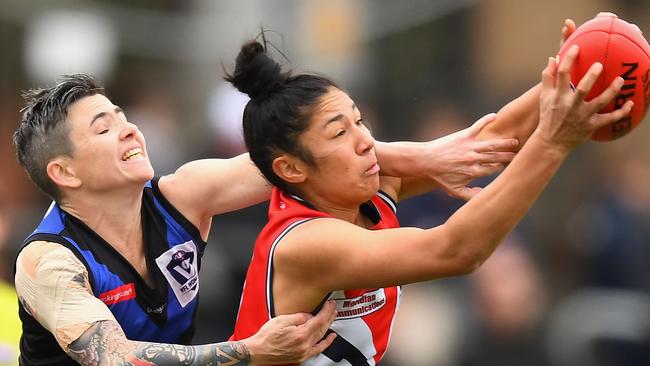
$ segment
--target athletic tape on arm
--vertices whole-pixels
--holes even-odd
[[[93,295],[87,281],[88,275],[86,268],[69,249],[57,244],[42,242],[34,242],[24,249],[18,257],[15,281],[17,291],[21,300],[26,306],[26,310],[44,327],[54,335],[57,341],[64,350],[95,322],[106,320],[116,320],[107,306]]]

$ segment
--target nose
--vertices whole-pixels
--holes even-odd
[[[375,141],[370,132],[365,126],[357,128],[358,139],[357,150],[358,155],[362,155],[367,153],[373,149],[375,145]]]
[[[130,138],[134,138],[138,131],[138,129],[136,125],[132,123],[128,122],[126,122],[119,136],[121,140],[130,139]]]

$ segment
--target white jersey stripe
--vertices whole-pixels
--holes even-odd
[[[273,318],[276,314],[272,314],[273,303],[272,302],[272,283],[271,279],[272,267],[274,251],[276,247],[284,236],[290,231],[297,226],[315,218],[308,218],[306,219],[300,220],[293,223],[283,230],[274,241],[271,247],[269,254],[267,270],[266,279],[266,295],[267,309],[269,309],[269,319]]]
[[[382,191],[378,191],[377,194],[377,196],[383,200],[392,210],[395,214],[397,212],[397,208],[394,201],[387,195],[383,192]]]

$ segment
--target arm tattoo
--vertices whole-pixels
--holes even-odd
[[[76,275],[71,279],[72,283],[77,285],[81,288],[87,288],[86,286],[87,278],[85,274],[84,273],[80,273]]]
[[[226,342],[215,344],[192,346],[131,341],[126,338],[119,324],[113,321],[102,321],[95,324],[70,345],[68,355],[82,365],[125,365],[140,366],[163,365],[179,365],[248,366],[250,361],[250,355],[246,346],[240,342]]]

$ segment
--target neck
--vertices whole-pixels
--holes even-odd
[[[87,194],[83,192],[75,192],[75,196],[70,199],[61,200],[60,206],[66,211],[78,218],[116,249],[122,253],[127,255],[141,252],[143,245],[141,220],[142,188],[138,192],[123,192],[108,194]]]
[[[332,201],[316,195],[302,194],[299,196],[304,199],[312,205],[319,211],[324,212],[332,216],[359,226],[366,227],[368,222],[368,220],[360,213],[360,205],[364,202],[358,203],[346,203],[342,201]]]

